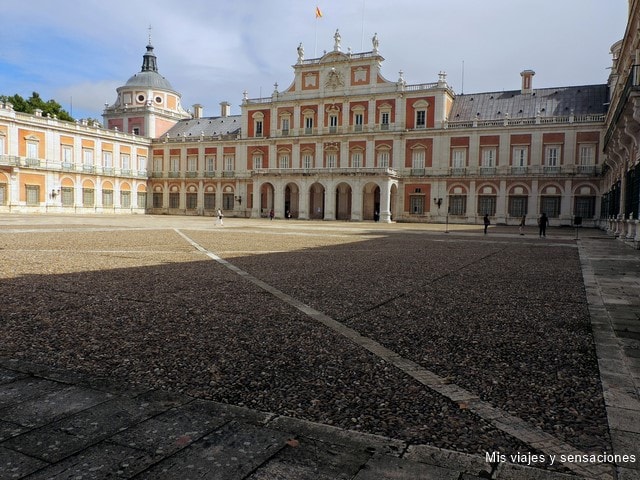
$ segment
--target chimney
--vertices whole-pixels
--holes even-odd
[[[524,94],[528,94],[532,93],[533,89],[532,84],[532,79],[535,74],[534,70],[525,70],[520,73],[522,78],[522,82],[521,93]]]
[[[229,102],[225,101],[224,101],[220,103],[221,111],[221,117],[228,117],[231,113],[231,106]]]
[[[202,118],[203,114],[203,106],[200,104],[194,104],[193,107],[193,118],[200,119],[198,118]]]

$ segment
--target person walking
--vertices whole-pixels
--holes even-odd
[[[222,226],[223,226],[223,218],[224,216],[220,208],[218,208],[216,213],[217,219],[216,224]]]
[[[274,211],[272,208],[269,213],[269,217],[271,221],[272,220],[274,219]]]
[[[543,212],[540,217],[538,221],[539,229],[539,238],[546,237],[546,228],[549,224],[549,220],[546,214],[546,213]]]
[[[484,224],[484,233],[486,236],[488,228],[488,227],[490,224],[490,220],[488,216],[488,214],[485,214],[483,218]]]
[[[520,235],[524,235],[524,228],[526,224],[526,216],[523,215],[520,222],[519,227],[519,233]]]

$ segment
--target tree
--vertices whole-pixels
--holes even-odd
[[[31,97],[25,100],[24,98],[17,94],[12,95],[12,96],[0,95],[0,102],[8,102],[12,104],[15,111],[31,114],[33,114],[37,108],[42,111],[43,116],[54,115],[59,119],[67,121],[74,121],[67,111],[65,111],[59,103],[52,99],[45,102],[37,92],[32,92]]]

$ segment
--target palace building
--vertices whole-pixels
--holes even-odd
[[[116,101],[103,109],[104,127],[15,112],[10,104],[0,105],[0,212],[114,213],[211,215],[220,207],[229,216],[258,218],[273,210],[276,217],[331,220],[478,223],[486,213],[498,224],[518,224],[524,215],[530,225],[544,211],[555,225],[601,226],[626,236],[638,230],[638,153],[640,109],[634,106],[640,78],[637,69],[638,31],[630,26],[624,40],[613,46],[613,70],[607,84],[535,88],[534,70],[520,71],[521,89],[456,95],[442,71],[432,83],[407,84],[401,71],[394,81],[381,75],[382,57],[377,34],[372,38],[370,51],[354,53],[342,49],[340,33],[336,31],[331,49],[319,58],[307,59],[300,44],[290,84],[264,98],[242,98],[240,115],[231,115],[230,103],[221,102],[219,116],[205,116],[201,105],[194,105],[190,114],[181,105],[181,94],[159,73],[152,45],[147,45],[141,70],[118,89]],[[630,21],[638,23],[636,0],[630,1]]]

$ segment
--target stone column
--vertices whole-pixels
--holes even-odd
[[[327,185],[325,189],[325,195],[324,208],[325,206],[324,215],[324,220],[336,220],[336,185],[334,181],[330,181]]]
[[[362,182],[356,181],[351,187],[352,191],[351,202],[351,221],[362,221],[363,217],[362,209],[363,201],[363,187]]]
[[[299,205],[298,218],[308,220],[309,218],[309,212],[310,196],[309,189],[310,185],[305,181],[300,183],[299,201]]]
[[[380,221],[384,223],[391,223],[391,209],[390,200],[391,182],[387,179],[385,179],[380,187]]]

